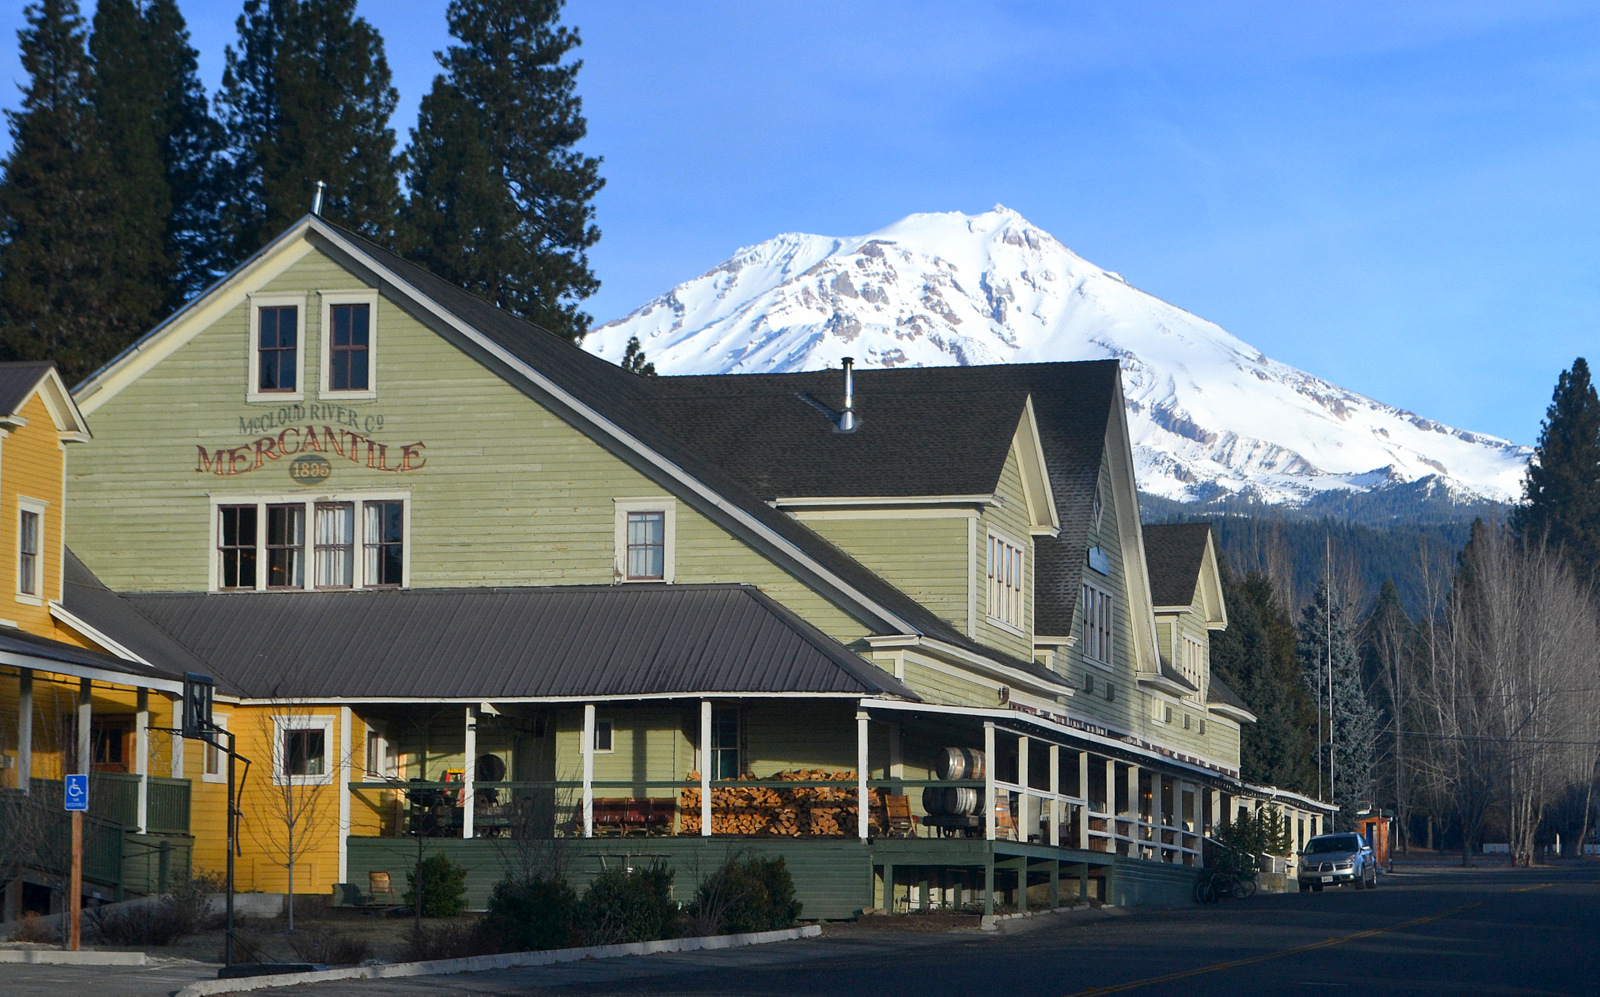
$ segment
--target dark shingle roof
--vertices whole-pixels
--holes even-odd
[[[53,361],[0,362],[0,413],[11,414],[16,412],[39,382],[55,365]]]
[[[248,696],[395,698],[611,697],[643,695],[793,693],[917,696],[887,672],[879,670],[751,586],[658,585],[276,593],[131,595],[125,601],[208,663],[213,675]]]
[[[1252,708],[1225,683],[1213,675],[1209,679],[1207,698],[1207,703],[1216,703],[1225,705],[1254,714]]]
[[[53,662],[120,673],[129,676],[129,684],[137,684],[137,679],[161,679],[169,681],[181,681],[182,676],[159,668],[153,668],[108,654],[25,632],[7,628],[0,631],[0,652],[27,656]]]
[[[1192,604],[1211,526],[1204,523],[1144,525],[1142,529],[1153,604],[1157,606],[1188,606]]]
[[[207,666],[191,652],[132,606],[121,596],[107,588],[68,548],[64,553],[64,580],[62,606],[71,614],[144,660],[181,678],[185,671],[207,674]]]

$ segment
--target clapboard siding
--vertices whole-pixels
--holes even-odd
[[[987,686],[969,681],[917,661],[908,654],[905,669],[905,682],[927,701],[948,705],[982,706],[986,707],[996,705],[996,691],[993,686]]]
[[[95,440],[73,452],[69,467],[74,502],[68,518],[75,551],[110,587],[130,591],[188,591],[208,589],[212,538],[210,498],[400,491],[411,495],[411,587],[612,583],[615,499],[665,496],[665,491],[384,299],[378,300],[376,324],[375,399],[343,403],[318,393],[320,296],[307,293],[303,403],[247,403],[249,305],[237,306],[94,411]],[[425,467],[404,473],[383,472],[329,453],[334,472],[325,484],[305,489],[289,479],[288,460],[264,460],[261,469],[226,477],[197,472],[198,448],[247,446],[264,434],[249,421],[281,414],[289,425],[352,425],[387,447],[394,463],[400,446],[422,442]],[[688,583],[741,582],[755,584],[835,637],[849,642],[865,634],[860,623],[726,531],[679,503],[676,514],[676,581]],[[359,283],[325,256],[313,251],[267,285],[261,293],[354,289]]]
[[[1133,732],[1145,730],[1145,696],[1136,685],[1129,615],[1130,601],[1123,561],[1125,541],[1120,535],[1116,504],[1119,498],[1109,484],[1112,475],[1110,461],[1111,446],[1106,446],[1102,457],[1100,478],[1104,507],[1098,528],[1091,524],[1088,545],[1101,547],[1109,559],[1110,574],[1102,574],[1086,566],[1083,573],[1086,581],[1110,592],[1113,597],[1113,633],[1114,661],[1111,670],[1085,660],[1083,653],[1083,603],[1080,595],[1074,617],[1074,634],[1079,642],[1068,656],[1073,663],[1070,678],[1078,685],[1086,673],[1094,675],[1095,690],[1093,694],[1075,696],[1072,701],[1074,712],[1117,729]],[[1115,684],[1115,701],[1107,701],[1105,694],[1107,680]]]
[[[977,625],[975,639],[1015,657],[1032,660],[1034,551],[1022,476],[1015,445],[1009,450],[997,488],[1000,502],[985,509],[979,520],[977,555],[972,566],[972,576],[977,598]],[[1020,546],[1024,552],[1024,601],[1021,634],[992,622],[988,614],[988,570],[987,537],[991,531]]]
[[[961,631],[968,632],[968,587],[971,583],[968,517],[932,518],[872,518],[852,519],[801,515],[806,524]]]

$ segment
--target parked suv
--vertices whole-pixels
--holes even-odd
[[[1298,877],[1300,891],[1314,890],[1321,891],[1325,886],[1353,884],[1357,890],[1377,887],[1378,866],[1373,850],[1361,835],[1354,833],[1336,833],[1315,836],[1308,841],[1301,853]]]

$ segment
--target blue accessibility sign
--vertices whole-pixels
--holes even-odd
[[[66,811],[88,811],[89,791],[88,774],[75,774],[65,776],[64,799],[64,807]]]

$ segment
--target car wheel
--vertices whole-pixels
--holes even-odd
[[[1371,878],[1368,884],[1368,889],[1376,889],[1378,885],[1378,870],[1376,866],[1373,866]]]
[[[1323,892],[1323,884],[1319,883],[1314,883],[1311,888],[1315,892]]]
[[[1353,884],[1356,890],[1366,890],[1366,874],[1364,870],[1353,880]]]
[[[1299,891],[1302,893],[1310,891],[1312,887],[1310,883],[1299,883]]]

